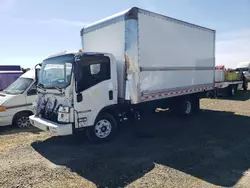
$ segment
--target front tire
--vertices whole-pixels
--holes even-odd
[[[27,128],[31,126],[29,119],[29,117],[31,114],[24,112],[20,112],[22,113],[17,114],[14,119],[13,124],[15,127],[22,128]]]
[[[89,127],[87,130],[87,136],[91,143],[98,143],[110,140],[114,137],[117,130],[117,123],[114,117],[111,115],[107,113],[101,113],[97,118],[94,124],[94,126]]]

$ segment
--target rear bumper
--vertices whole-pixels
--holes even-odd
[[[58,123],[43,119],[40,118],[35,116],[36,115],[29,116],[30,122],[33,126],[46,132],[54,134],[60,136],[70,135],[73,134],[72,124],[58,124]]]

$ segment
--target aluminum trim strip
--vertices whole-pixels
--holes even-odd
[[[130,100],[132,104],[135,104],[139,102],[140,98],[140,92],[141,94],[140,87],[140,76],[139,71],[140,73],[139,60],[139,40],[138,31],[139,33],[138,21],[133,19],[131,19],[125,21],[125,57],[126,75],[126,79],[127,79],[125,92],[126,94],[126,100]]]
[[[173,91],[171,91],[159,93],[148,95],[141,97],[141,102],[151,101],[152,100],[156,100],[160,99],[167,98],[174,96],[181,96],[187,94],[197,93],[205,91],[213,90],[215,88],[211,86],[209,86],[207,87],[191,88],[183,90]]]
[[[149,91],[151,92],[147,91],[143,91],[142,93],[142,96],[157,94],[161,93],[170,92],[174,92],[182,90],[193,89],[208,87],[213,87],[214,89],[215,85],[212,83],[208,83],[210,84],[203,84],[192,86],[180,87],[172,88],[163,90],[159,90]]]

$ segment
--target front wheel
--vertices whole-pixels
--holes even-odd
[[[27,128],[31,126],[29,119],[30,114],[25,112],[22,112],[18,114],[15,116],[13,123],[14,125],[15,126],[19,128]]]
[[[107,113],[101,113],[97,118],[94,124],[94,126],[92,126],[87,129],[87,133],[88,139],[92,142],[97,143],[109,140],[113,138],[117,130],[117,125],[116,121],[114,117]]]

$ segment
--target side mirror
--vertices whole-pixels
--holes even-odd
[[[36,85],[38,82],[40,69],[36,67],[39,66],[41,67],[42,65],[42,63],[38,63],[35,67],[35,81]]]
[[[27,93],[28,97],[30,95],[36,95],[37,93],[37,92],[36,88],[31,88]]]
[[[40,69],[36,68],[35,71],[35,80],[37,84],[38,82],[39,77]]]

